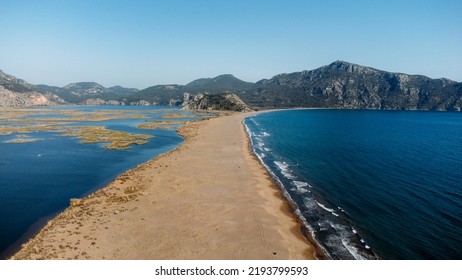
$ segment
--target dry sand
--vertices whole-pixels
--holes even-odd
[[[249,147],[249,142],[241,121],[247,114],[236,114],[198,122],[191,122],[179,131],[188,140],[175,150],[139,166],[121,175],[113,182],[104,188],[81,200],[72,200],[69,208],[48,223],[41,232],[27,243],[14,255],[13,259],[313,259],[316,255],[316,248],[301,235],[299,223],[288,210],[288,205],[262,165],[253,155]]]

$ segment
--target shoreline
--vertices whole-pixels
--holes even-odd
[[[120,175],[110,184],[82,199],[73,199],[70,206],[53,219],[33,238],[21,247],[11,259],[310,259],[323,258],[318,246],[303,233],[303,225],[291,208],[290,203],[254,154],[242,121],[245,117],[262,112],[251,112],[246,114],[242,113],[189,123],[178,130],[179,134],[187,140],[175,149],[138,166]]]
[[[280,193],[282,199],[287,203],[287,208],[280,211],[285,211],[296,219],[299,226],[299,233],[303,235],[305,239],[309,241],[310,244],[314,246],[315,254],[316,258],[322,260],[330,260],[329,253],[325,249],[321,247],[314,237],[310,229],[308,224],[300,212],[297,213],[297,209],[299,212],[298,206],[289,193],[285,188],[283,184],[265,163],[262,158],[258,156],[257,152],[255,150],[251,136],[251,132],[248,126],[244,123],[246,119],[251,116],[247,116],[242,119],[242,124],[246,131],[246,135],[248,142],[249,147],[249,151],[254,157],[266,170],[267,174],[271,179],[273,183],[278,189]],[[276,109],[274,110],[267,110],[260,113],[268,113],[281,110]],[[283,112],[288,109],[282,109]]]

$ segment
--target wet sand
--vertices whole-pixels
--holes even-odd
[[[242,121],[249,113],[221,117],[208,120],[190,123],[180,129],[180,134],[187,139],[179,148],[122,174],[114,182],[83,199],[71,199],[71,206],[52,220],[32,239],[22,246],[21,250],[14,255],[14,259],[223,259],[313,259],[316,255],[316,248],[300,233],[300,225],[293,214],[289,213],[289,206],[264,168],[252,154]]]

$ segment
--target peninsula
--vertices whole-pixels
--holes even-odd
[[[289,206],[265,169],[252,154],[242,122],[243,118],[254,113],[235,113],[227,116],[189,123],[180,129],[180,134],[186,138],[186,142],[175,150],[139,166],[119,176],[115,181],[85,198],[71,200],[71,206],[48,223],[35,237],[25,244],[12,258],[17,259],[314,259],[318,257],[317,248],[304,237],[300,230],[301,226],[289,210]]]

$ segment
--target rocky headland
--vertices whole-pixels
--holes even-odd
[[[181,105],[180,109],[187,110],[206,110],[227,111],[250,112],[255,110],[249,106],[240,99],[236,94],[230,93],[224,93],[220,94],[212,95],[205,93],[200,93],[193,95],[185,92],[182,105]]]

